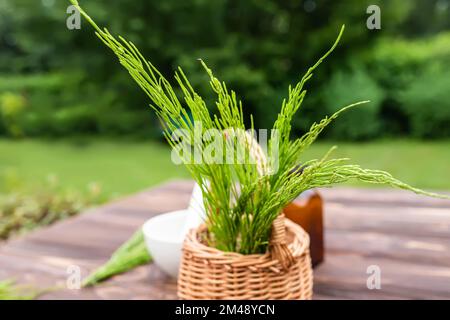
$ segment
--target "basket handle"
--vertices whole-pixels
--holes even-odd
[[[278,260],[284,270],[287,270],[295,261],[291,251],[288,247],[286,236],[285,217],[283,213],[280,213],[277,217],[272,224],[272,229],[271,236],[269,244],[269,251],[272,258]]]

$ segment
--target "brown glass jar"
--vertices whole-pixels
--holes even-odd
[[[313,266],[316,266],[324,260],[324,241],[323,218],[323,203],[322,198],[316,190],[309,190],[304,192],[287,206],[284,209],[285,216],[301,226],[310,236],[310,252]]]

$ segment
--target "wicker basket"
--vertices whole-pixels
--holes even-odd
[[[273,223],[269,251],[265,254],[242,255],[237,253],[225,252],[206,246],[199,241],[200,235],[207,230],[204,225],[196,229],[191,230],[185,240],[178,280],[178,297],[184,299],[311,299],[313,282],[311,262],[309,251],[309,238],[306,232],[298,225],[281,215]]]

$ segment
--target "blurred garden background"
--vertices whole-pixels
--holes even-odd
[[[295,135],[301,135],[315,121],[349,103],[370,98],[371,103],[345,114],[324,133],[321,140],[310,152],[311,157],[319,156],[333,144],[340,145],[336,155],[347,156],[364,167],[384,169],[410,184],[427,189],[450,190],[450,0],[348,0],[340,1],[300,0],[234,0],[145,0],[79,1],[98,23],[134,42],[149,59],[169,78],[178,66],[182,66],[195,87],[212,107],[213,101],[207,78],[198,61],[200,57],[242,98],[246,115],[253,114],[257,128],[271,128],[289,84],[295,84],[304,73],[332,44],[342,23],[346,25],[346,32],[338,48],[318,70],[310,84],[301,115],[295,121]],[[141,190],[171,178],[189,177],[183,167],[175,166],[170,159],[170,150],[163,140],[160,127],[146,97],[108,50],[96,38],[91,27],[82,19],[81,30],[69,30],[66,26],[68,0],[0,0],[0,240],[17,233],[78,213],[86,207]],[[369,30],[366,26],[367,6],[377,4],[381,10],[381,30]]]

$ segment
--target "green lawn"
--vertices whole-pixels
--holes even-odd
[[[59,141],[25,140],[17,141],[0,139],[0,191],[6,192],[12,189],[32,190],[40,187],[49,180],[57,180],[63,188],[85,188],[92,182],[98,183],[106,196],[117,196],[135,192],[172,178],[187,178],[188,174],[183,167],[172,164],[170,157],[170,149],[162,144],[151,142],[135,142],[98,139],[86,140],[63,140]],[[397,177],[415,186],[430,189],[450,190],[450,141],[434,142],[423,142],[397,140],[366,143],[338,143],[339,147],[334,156],[350,157],[354,163],[358,163],[365,167],[387,170]],[[333,143],[319,142],[307,154],[311,157],[320,157]]]
[[[32,140],[22,141],[0,140],[0,179],[3,175],[3,189],[33,189],[38,188],[49,180],[57,180],[61,187],[86,189],[89,184],[98,183],[105,195],[113,197],[138,191],[171,178],[189,177],[184,167],[171,164],[170,151],[165,145],[151,142],[137,142],[105,140],[96,139],[81,142],[76,140],[50,141],[40,141]],[[2,184],[0,180],[0,189]]]
[[[337,145],[338,148],[335,153],[335,157],[345,157],[350,158],[351,163],[358,164],[365,168],[385,170],[389,172],[395,177],[414,186],[425,189],[446,190],[450,190],[450,141],[428,142],[419,141],[391,140],[366,143],[320,143],[315,145],[310,151],[307,156],[318,157],[329,149],[332,145]],[[363,183],[352,183],[352,185],[363,186],[367,187],[371,185]]]

